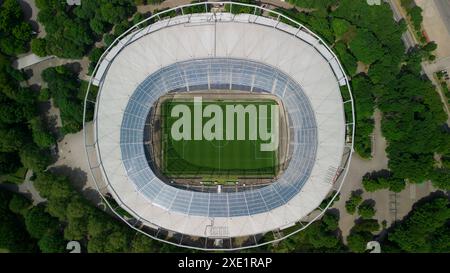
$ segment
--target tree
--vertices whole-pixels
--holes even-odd
[[[330,231],[334,231],[338,229],[339,216],[337,214],[331,213],[328,211],[327,211],[322,218],[322,221],[325,225],[326,229]]]
[[[96,65],[99,60],[105,49],[105,48],[102,47],[100,48],[95,47],[91,52],[89,56],[90,63],[89,66],[89,73],[92,74],[94,70]]]
[[[12,33],[16,39],[25,41],[27,42],[31,40],[32,36],[32,29],[30,24],[26,22],[22,22],[12,28]]]
[[[26,132],[23,128],[17,127],[1,128],[0,126],[0,151],[3,152],[12,152],[20,150],[23,146],[26,139],[27,139]]]
[[[433,186],[443,190],[450,190],[450,168],[436,168],[431,175]]]
[[[364,158],[371,158],[371,139],[370,135],[372,134],[374,127],[374,122],[372,117],[375,106],[374,100],[374,93],[375,87],[368,78],[361,74],[359,74],[353,78],[351,82],[353,94],[355,100],[356,120],[355,145],[355,149],[358,153],[358,154]]]
[[[10,153],[6,153],[0,152],[0,175],[5,174],[13,173],[16,171],[22,166],[19,158],[18,154],[14,152]]]
[[[413,25],[416,30],[419,31],[421,28],[421,24],[423,20],[422,11],[422,9],[418,6],[414,6],[414,7],[408,10],[408,15],[409,15]]]
[[[0,93],[0,122],[6,124],[13,124],[22,122],[25,118],[23,110],[25,110],[23,108],[14,101],[8,98],[2,93]]]
[[[58,226],[58,220],[49,215],[45,210],[45,206],[38,206],[31,208],[25,217],[25,224],[28,231],[30,235],[34,238],[39,239],[43,237],[48,232],[57,230]]]
[[[3,32],[7,32],[11,26],[12,25],[17,21],[20,21],[22,18],[22,11],[20,6],[18,2],[13,0],[5,0],[4,2],[3,0],[0,9],[0,28]]]
[[[9,209],[13,212],[20,215],[25,216],[25,215],[30,207],[31,206],[31,202],[25,197],[22,195],[18,194],[14,194],[11,199],[9,203]]]
[[[367,251],[366,250],[367,243],[373,239],[373,233],[379,230],[380,227],[376,219],[357,219],[354,227],[350,230],[350,234],[347,238],[347,244],[349,248],[352,252],[356,252],[358,253]]]
[[[83,100],[79,96],[80,93],[85,93],[79,89],[81,89],[81,83],[78,78],[78,75],[65,66],[46,68],[42,73],[42,77],[48,84],[49,92],[53,99],[56,105],[60,110],[60,114],[62,122],[62,133],[74,133],[81,130],[83,122]]]
[[[339,244],[340,240],[335,234],[322,228],[318,228],[313,232],[308,232],[308,238],[313,247],[317,249],[323,248],[334,249]]]
[[[155,252],[156,248],[154,241],[147,236],[137,233],[135,237],[131,243],[131,251],[134,253],[148,253]]]
[[[358,210],[359,215],[364,219],[371,219],[375,214],[376,213],[375,204],[371,202],[363,202],[363,203],[359,205]]]
[[[0,8],[0,32],[2,37],[0,40],[0,50],[9,55],[14,55],[26,52],[28,48],[28,44],[31,39],[32,35],[32,31],[31,27],[29,23],[24,21],[22,10],[18,2],[14,0],[6,0],[2,2]]]
[[[379,231],[380,229],[380,225],[376,219],[366,219],[360,218],[358,219],[357,219],[356,223],[352,229],[352,231],[357,232],[369,232],[373,233]]]
[[[66,244],[63,237],[60,233],[56,232],[48,232],[38,241],[38,245],[42,253],[64,253]]]
[[[373,236],[371,233],[367,232],[364,232],[360,233],[350,233],[350,234],[347,238],[347,245],[352,252],[360,253],[365,252],[366,248],[368,242],[372,240]]]
[[[47,43],[45,39],[41,38],[36,38],[31,41],[31,48],[32,52],[38,56],[42,57],[47,56],[47,51],[46,46],[47,48]]]
[[[116,227],[115,226],[110,220],[107,215],[106,215],[102,213],[93,213],[89,218],[87,228],[88,235],[92,237],[97,237],[102,235],[103,234],[108,234],[112,230]]]
[[[66,215],[69,220],[75,219],[79,218],[86,219],[89,214],[91,210],[91,207],[87,205],[83,199],[78,196],[74,196],[70,202],[68,204],[66,210]]]
[[[66,209],[70,201],[64,198],[52,198],[50,202],[48,202],[47,206],[47,210],[50,215],[57,218],[61,221],[67,221]]]
[[[105,21],[112,24],[116,24],[127,18],[135,9],[133,7],[129,6],[123,6],[115,5],[112,3],[108,2],[100,6],[100,14]]]
[[[39,117],[35,117],[29,121],[33,139],[34,143],[36,143],[38,147],[43,148],[48,148],[55,144],[56,140],[55,138],[48,130],[45,126],[43,120]]]
[[[116,38],[116,36],[112,34],[105,34],[103,40],[105,44],[107,47],[111,45],[113,43]]]
[[[87,251],[90,253],[104,253],[105,251],[105,246],[106,236],[97,236],[89,239],[87,246]]]
[[[126,233],[121,231],[117,231],[112,233],[107,237],[105,244],[105,252],[113,253],[118,252],[127,252],[128,250],[129,239]]]
[[[135,25],[139,23],[148,17],[144,14],[138,12],[134,15],[132,20],[132,24]],[[147,20],[147,22],[141,24],[140,26],[141,26],[145,27],[149,25]]]
[[[41,149],[34,144],[28,144],[24,146],[23,146],[19,153],[21,161],[24,167],[31,169],[35,171],[41,171],[45,169],[50,164],[52,160],[49,151]]]
[[[371,173],[366,173],[363,178],[362,183],[365,190],[369,192],[373,192],[382,189],[388,189],[394,192],[398,192],[402,191],[405,187],[405,181],[401,178],[395,177],[393,173],[387,170],[382,170],[378,171],[374,171]]]
[[[384,51],[382,47],[375,36],[368,30],[363,28],[359,28],[356,35],[349,44],[351,50],[357,59],[362,62],[366,64],[370,64],[380,59],[384,55]]]
[[[341,41],[340,41],[335,44],[334,49],[335,49],[344,68],[348,74],[349,75],[353,75],[356,73],[357,67],[357,61],[355,57],[350,53],[345,43]]]
[[[332,21],[332,28],[335,34],[335,36],[339,38],[349,31],[351,24],[347,21],[343,19],[335,18]]]
[[[422,48],[424,51],[429,52],[435,51],[437,48],[437,44],[433,41],[432,41],[428,43],[424,46]]]
[[[34,243],[25,229],[22,217],[14,213],[9,209],[9,205],[14,195],[12,193],[0,188],[0,217],[1,221],[0,228],[0,248],[8,250],[10,252],[30,252],[34,251]]]
[[[448,228],[447,224],[450,219],[450,205],[448,199],[445,197],[436,197],[429,201],[416,205],[408,216],[388,234],[388,241],[397,245],[402,251],[409,252],[434,252],[442,249],[439,245],[441,239],[449,239],[443,235],[448,233]]]
[[[72,218],[74,219],[70,219],[66,226],[64,230],[64,238],[67,240],[81,240],[85,238],[87,231],[87,219],[79,218]]]
[[[361,193],[354,191],[353,191],[350,198],[346,202],[345,207],[347,211],[349,214],[353,214],[356,212],[357,208],[363,200],[361,196]]]
[[[94,18],[90,20],[90,23],[89,23],[92,30],[97,34],[101,35],[105,32],[106,26],[99,17],[100,16],[95,16]]]

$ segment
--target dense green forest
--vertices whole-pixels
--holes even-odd
[[[47,202],[34,207],[24,196],[0,190],[0,248],[15,252],[63,252],[68,240],[79,240],[84,250],[90,252],[155,252],[186,251],[150,239],[131,230],[128,226],[95,207],[73,188],[68,178],[45,171],[52,161],[49,150],[55,143],[55,137],[49,132],[45,120],[39,115],[38,103],[52,98],[61,111],[62,133],[73,133],[82,129],[82,114],[86,83],[78,79],[78,74],[63,66],[46,69],[42,75],[48,86],[38,94],[26,87],[24,73],[13,69],[11,63],[14,57],[30,49],[39,56],[51,55],[78,59],[88,55],[91,62],[90,73],[105,47],[95,47],[95,43],[103,41],[106,46],[133,24],[142,19],[144,15],[137,13],[133,0],[112,0],[84,1],[82,6],[67,6],[62,0],[36,0],[39,11],[38,20],[44,25],[47,34],[45,38],[35,39],[29,24],[23,20],[22,11],[16,0],[3,0],[0,9],[0,177],[5,177],[22,169],[31,168],[36,174],[34,185]],[[389,169],[367,174],[363,179],[363,187],[370,192],[385,188],[397,192],[402,190],[407,182],[419,183],[430,179],[437,188],[450,190],[450,147],[449,128],[445,126],[446,116],[434,87],[421,73],[420,61],[433,59],[434,43],[423,44],[406,52],[400,36],[406,30],[405,21],[395,22],[388,4],[369,6],[365,0],[288,0],[302,9],[285,10],[277,9],[309,27],[326,41],[338,55],[351,80],[351,85],[356,105],[356,127],[355,149],[362,157],[371,158],[370,134],[373,130],[373,112],[376,106],[383,113],[382,132],[388,142]],[[269,245],[254,251],[293,252],[324,252],[365,251],[365,243],[377,236],[381,226],[373,217],[376,212],[373,205],[356,191],[346,203],[347,212],[359,216],[348,238],[348,247],[343,244],[338,224],[339,216],[335,211],[327,211],[322,220],[276,245]],[[388,251],[421,252],[448,252],[450,243],[449,232],[450,211],[448,198],[438,197],[419,203],[406,218],[389,229],[384,240]],[[417,28],[420,17],[417,8],[410,16]],[[246,11],[233,9],[234,14]]]
[[[348,248],[343,244],[338,225],[339,216],[331,212],[327,212],[323,217],[321,221],[315,222],[302,232],[300,232],[282,241],[277,245],[269,245],[266,250],[270,252],[344,252]],[[287,230],[283,232],[289,232]]]
[[[68,6],[64,1],[54,0],[37,0],[36,4],[39,9],[38,20],[44,25],[47,35],[42,39],[33,42],[33,50],[38,55],[55,55],[59,57],[79,59],[88,53],[93,47],[95,42],[102,40],[103,34],[111,31],[113,26],[126,22],[129,17],[136,11],[133,0],[108,0],[86,1],[80,6]]]
[[[38,107],[37,94],[21,83],[26,80],[26,76],[20,71],[13,69],[11,65],[14,55],[26,52],[29,48],[29,43],[32,37],[31,26],[23,20],[23,13],[21,8],[17,1],[13,0],[4,0],[0,7],[0,55],[0,175],[4,178],[1,180],[9,180],[8,174],[13,174],[23,167],[38,170],[43,170],[50,164],[51,160],[49,149],[55,142],[54,136],[48,132],[47,126],[38,113]]]
[[[373,130],[373,111],[376,106],[383,113],[382,124],[382,132],[388,143],[387,152],[389,159],[390,178],[395,190],[401,190],[402,180],[418,183],[431,179],[435,186],[444,189],[450,189],[450,170],[447,165],[450,151],[450,130],[446,124],[447,118],[438,95],[432,83],[421,74],[421,62],[430,59],[437,45],[433,42],[405,51],[401,36],[406,29],[404,20],[397,23],[393,20],[392,11],[387,3],[371,6],[367,5],[366,1],[340,0],[322,0],[318,1],[300,0],[291,0],[290,2],[304,9],[300,12],[295,10],[278,10],[289,15],[309,27],[323,37],[335,50],[342,59],[343,65],[351,77],[351,84],[356,106],[356,123],[355,150],[363,157],[370,157],[371,150],[370,135]],[[355,75],[356,60],[361,70]],[[437,154],[440,160],[434,160]]]
[[[416,203],[409,215],[402,221],[389,228],[387,236],[382,242],[386,252],[409,252],[422,253],[439,252],[446,253],[450,252],[450,204],[448,196],[436,196],[429,198],[431,200],[423,200]]]
[[[46,91],[48,98],[52,98],[54,103],[60,110],[60,115],[62,123],[61,133],[65,134],[68,133],[75,133],[81,130],[83,125],[83,117],[84,97],[86,93],[88,83],[79,80],[78,73],[74,73],[71,69],[66,66],[49,67],[42,72],[42,78],[47,84],[48,88]],[[95,96],[97,87],[93,86],[91,88],[92,96]],[[92,112],[88,112],[88,116],[86,120],[90,120],[93,114]]]
[[[162,244],[134,231],[122,222],[100,210],[92,205],[73,189],[70,182],[66,177],[54,175],[50,173],[39,173],[35,181],[35,185],[41,196],[47,199],[46,203],[33,206],[29,200],[21,195],[11,193],[0,188],[0,218],[3,222],[0,226],[0,249],[6,249],[12,252],[34,252],[57,253],[66,252],[65,248],[68,241],[75,240],[80,241],[83,252],[168,252],[175,249],[167,244]]]

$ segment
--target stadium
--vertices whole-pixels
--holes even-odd
[[[304,229],[323,214],[337,195],[345,179],[353,149],[354,125],[354,107],[348,80],[336,56],[323,40],[304,26],[277,12],[255,5],[231,2],[203,2],[172,8],[153,15],[129,29],[110,45],[98,62],[91,79],[85,101],[84,135],[87,159],[98,191],[111,210],[132,228],[155,239],[179,246],[207,250],[237,250],[279,241]],[[86,112],[94,108],[94,118],[92,122],[86,120]]]

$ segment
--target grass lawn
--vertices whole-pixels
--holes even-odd
[[[2,175],[0,177],[0,183],[5,183],[20,184],[24,181],[27,170],[25,167],[21,167],[14,173]]]
[[[270,142],[260,140],[258,135],[257,140],[249,140],[248,124],[250,118],[246,114],[245,127],[245,140],[237,140],[236,133],[237,122],[235,118],[235,140],[193,140],[193,129],[191,140],[174,140],[171,135],[171,129],[174,122],[180,118],[176,117],[171,117],[170,113],[175,106],[179,104],[187,105],[191,110],[192,117],[191,122],[193,125],[194,115],[194,104],[192,100],[188,101],[175,100],[165,100],[161,105],[162,123],[162,147],[163,151],[162,166],[163,173],[169,177],[201,177],[205,179],[247,177],[273,177],[278,173],[277,158],[278,150],[272,151],[260,151],[260,144]],[[224,122],[223,127],[224,137],[226,134],[226,118],[225,109],[226,105],[234,105],[239,104],[245,106],[252,104],[258,108],[259,104],[268,106],[276,104],[274,100],[266,100],[252,101],[248,100],[234,101],[202,101],[202,109],[211,104],[219,105],[222,109]],[[270,107],[269,106],[267,124],[269,129],[271,124],[270,117]],[[207,121],[211,119],[210,117],[202,117],[203,126]]]

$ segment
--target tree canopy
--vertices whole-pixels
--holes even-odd
[[[401,251],[408,252],[443,252],[448,253],[450,250],[450,228],[448,224],[450,220],[450,205],[448,199],[445,197],[438,197],[421,204],[417,204],[408,216],[399,224],[393,227],[388,236],[388,242],[397,245]]]
[[[11,55],[15,55],[19,54],[24,53],[29,49],[29,43],[32,37],[32,29],[29,23],[24,21],[23,14],[21,7],[18,1],[14,0],[4,0],[0,5],[0,51],[6,54]]]
[[[54,0],[37,0],[36,3],[39,9],[38,19],[45,27],[47,34],[43,41],[33,43],[35,49],[37,53],[53,54],[59,57],[70,58],[81,58],[93,47],[96,40],[101,40],[102,34],[112,29],[113,25],[117,24],[128,18],[134,13],[136,9],[132,0],[108,0],[86,1],[81,5],[68,9],[65,2]]]

